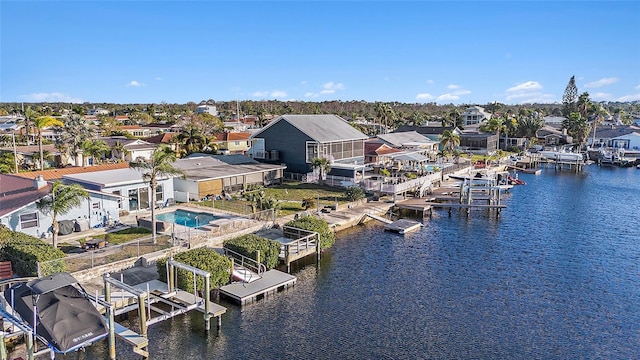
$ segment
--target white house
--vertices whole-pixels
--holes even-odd
[[[463,124],[468,125],[478,124],[490,119],[492,115],[486,111],[483,107],[473,105],[466,109],[461,115]]]
[[[116,209],[119,213],[120,211],[135,212],[149,209],[152,201],[150,190],[149,183],[143,179],[143,172],[132,168],[119,169],[86,173],[74,174],[63,176],[63,181],[67,183],[78,183],[87,189],[103,193],[107,193],[118,196],[120,200],[117,204]],[[160,177],[158,180],[158,186],[156,190],[156,206],[166,203],[167,199],[173,198],[174,189],[172,177]]]
[[[204,104],[196,107],[196,111],[194,111],[198,114],[207,113],[214,116],[217,116],[218,114],[216,106],[212,105],[204,105]]]
[[[51,184],[44,180],[41,176],[35,179],[31,179],[10,175],[0,174],[0,223],[11,230],[37,237],[50,237],[52,222],[52,217],[39,211],[37,205],[38,201],[50,194]],[[76,220],[85,224],[89,227],[102,226],[109,219],[116,221],[119,219],[118,206],[118,201],[121,197],[97,191],[89,191],[90,199],[82,201],[81,205],[72,209],[69,213],[58,216],[58,221],[67,220]]]

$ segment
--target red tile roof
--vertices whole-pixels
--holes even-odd
[[[174,136],[178,134],[176,133],[164,133],[142,139],[146,141],[150,143],[157,144],[163,143],[161,144],[168,144],[172,138]]]
[[[91,172],[126,168],[130,167],[128,162],[120,162],[118,163],[104,164],[82,167],[70,167],[51,169],[30,172],[26,172],[15,174],[18,177],[30,179],[35,179],[38,175],[42,175],[44,179],[48,181],[60,179],[65,175],[84,173]]]
[[[227,141],[231,141],[246,140],[250,138],[251,134],[247,132],[230,132],[232,133],[227,133]]]

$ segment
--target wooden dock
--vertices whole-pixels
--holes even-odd
[[[384,228],[387,231],[398,232],[396,233],[403,234],[413,231],[417,230],[424,225],[414,220],[401,219],[385,225]]]
[[[240,305],[244,305],[265,298],[269,295],[285,290],[289,287],[294,286],[297,279],[296,277],[277,270],[270,270],[262,274],[260,279],[250,283],[238,282],[223,286],[219,290],[221,296],[231,299]]]

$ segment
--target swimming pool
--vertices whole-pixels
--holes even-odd
[[[178,209],[171,212],[160,214],[156,216],[156,220],[160,221],[171,222],[177,224],[194,228],[204,225],[208,224],[209,222],[221,218],[210,213],[196,212],[190,211],[188,210]]]

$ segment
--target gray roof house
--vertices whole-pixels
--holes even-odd
[[[152,201],[152,197],[150,191],[149,183],[143,179],[143,172],[132,168],[124,168],[120,169],[92,172],[66,175],[62,177],[64,183],[77,183],[89,190],[116,195],[120,199],[111,213],[123,211],[134,212],[149,209]],[[156,201],[157,205],[164,204],[168,199],[173,198],[173,182],[172,177],[159,177],[156,192]]]
[[[253,139],[263,139],[264,153],[254,153],[253,157],[260,161],[286,164],[288,172],[306,174],[312,171],[311,158],[322,157],[329,159],[331,163],[331,170],[330,175],[353,177],[355,172],[364,168],[364,142],[368,137],[350,125],[343,119],[335,115],[283,115],[278,118],[252,136]]]
[[[213,195],[220,195],[224,192],[228,193],[243,190],[249,185],[269,185],[281,182],[286,165],[267,164],[261,163],[246,156],[237,154],[233,155],[219,155],[193,154],[188,157],[178,160],[172,165],[185,174],[184,178],[174,178],[174,189],[180,199],[198,200]]]

